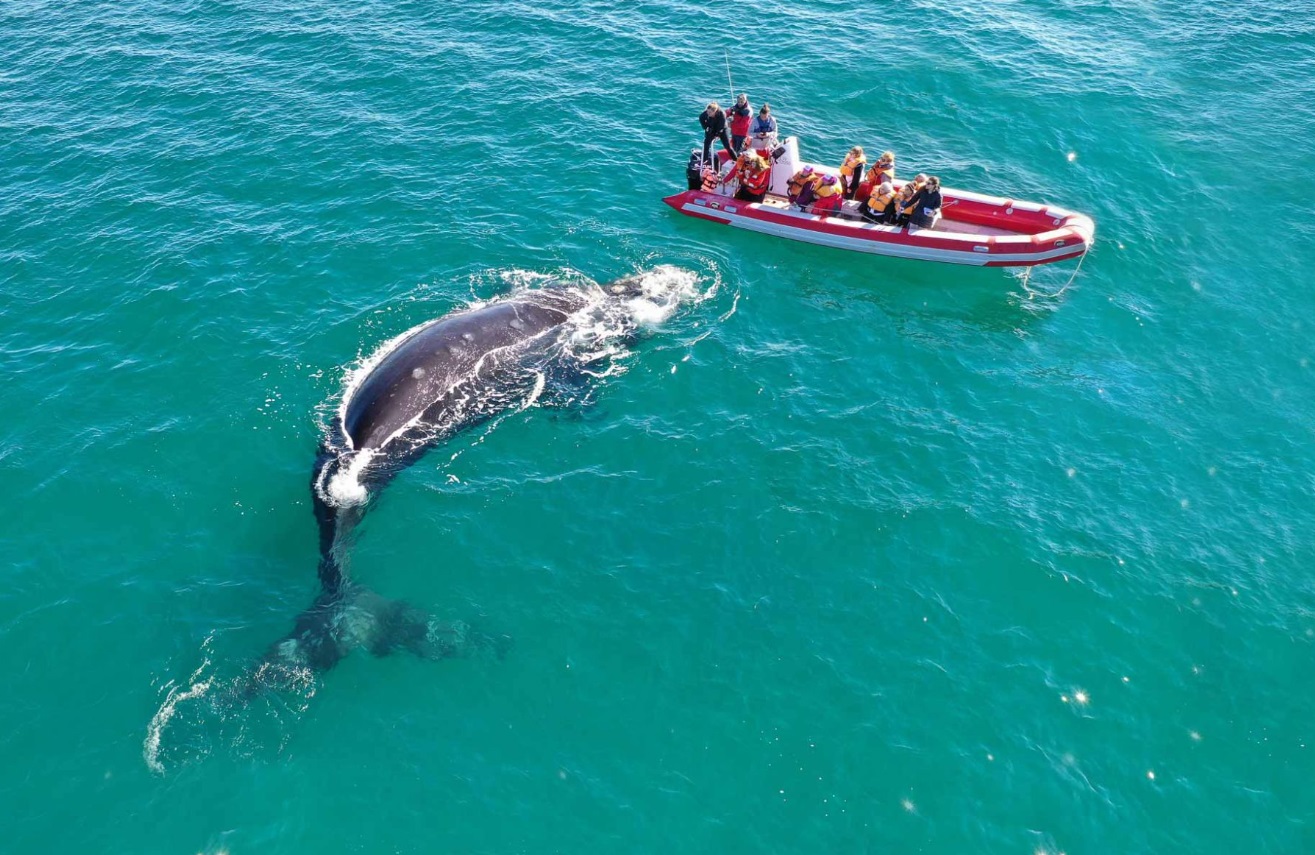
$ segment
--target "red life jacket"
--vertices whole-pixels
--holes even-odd
[[[743,137],[748,135],[753,113],[751,105],[745,104],[743,115],[741,115],[739,105],[733,105],[730,109],[730,127],[732,135]]]
[[[755,194],[766,193],[770,182],[771,173],[770,168],[760,166],[755,163],[745,169],[741,179],[743,185],[748,192]]]

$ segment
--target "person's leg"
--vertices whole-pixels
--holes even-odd
[[[723,130],[720,135],[720,139],[724,147],[733,158],[738,157],[738,151],[731,143],[727,131]]]
[[[855,196],[858,186],[861,181],[864,168],[862,164],[857,164],[854,169],[854,172],[845,189],[845,198],[852,200]]]
[[[738,155],[743,149],[746,137],[739,135],[732,135],[732,143],[735,153]]]

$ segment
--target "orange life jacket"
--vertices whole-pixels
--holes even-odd
[[[873,182],[874,186],[878,186],[886,181],[894,182],[894,160],[892,159],[889,163],[883,165],[881,161],[874,163],[868,173],[868,178]]]
[[[856,167],[867,164],[865,155],[860,155],[856,158],[852,155],[847,155],[839,169],[840,175],[848,179],[852,179]]]
[[[767,193],[771,175],[770,168],[766,161],[759,157],[753,157],[745,162],[745,169],[741,177],[742,186],[751,194]]]
[[[884,195],[876,194],[872,195],[867,201],[869,210],[878,214],[884,212],[894,199],[896,194],[892,192]]]
[[[916,193],[924,185],[921,183],[916,184],[911,181],[905,184],[899,193],[897,201],[897,209],[901,214],[905,212],[906,207]]]
[[[820,180],[820,176],[816,172],[812,172],[805,174],[802,170],[791,177],[787,183],[787,195],[792,199],[798,197],[804,186],[815,183]]]

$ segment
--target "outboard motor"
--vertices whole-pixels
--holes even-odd
[[[702,173],[704,164],[701,150],[696,149],[691,152],[686,171],[688,187],[689,190],[699,190],[702,185]]]

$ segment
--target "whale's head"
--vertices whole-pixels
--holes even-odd
[[[605,293],[615,298],[622,299],[640,298],[647,295],[644,287],[645,277],[641,275],[631,275],[617,279],[602,286]]]

